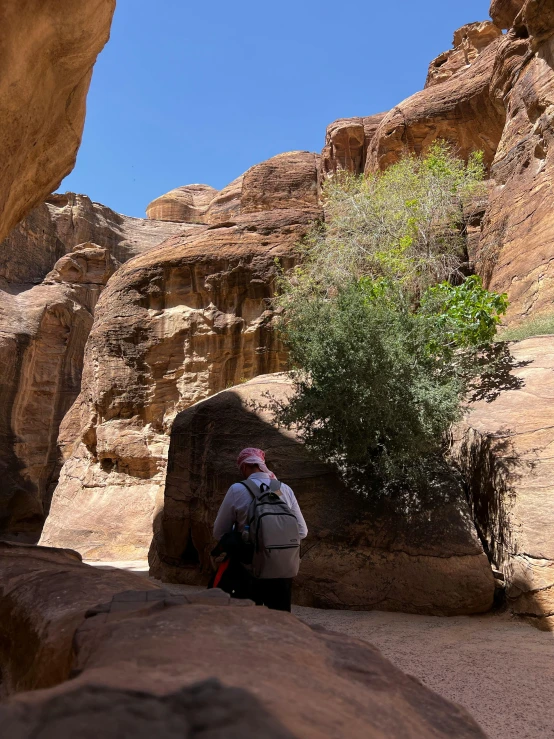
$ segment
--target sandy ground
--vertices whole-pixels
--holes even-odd
[[[482,616],[444,618],[382,612],[332,611],[293,606],[293,613],[309,624],[315,624],[365,640],[375,645],[397,666],[443,696],[464,706],[480,724],[491,739],[554,739],[554,634],[541,632],[505,614],[489,614]],[[101,563],[101,566],[116,566],[148,576],[146,564],[138,562]],[[184,586],[165,586],[172,591],[191,589]]]

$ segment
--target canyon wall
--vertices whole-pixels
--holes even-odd
[[[60,423],[80,391],[84,349],[92,323],[95,306],[101,290],[120,263],[147,250],[172,235],[194,232],[196,227],[124,217],[82,196],[68,193],[53,196],[35,209],[13,230],[0,247],[0,442],[0,469],[4,480],[0,495],[0,534],[27,540],[38,540],[60,468],[57,441]]]
[[[57,475],[58,466],[57,435],[61,421],[79,391],[84,349],[92,323],[94,308],[101,290],[118,265],[107,250],[92,244],[83,244],[59,260],[42,284],[27,290],[15,289],[0,291],[0,365],[2,369],[0,388],[0,472],[2,479],[0,498],[0,533],[36,540],[40,533]]]
[[[194,231],[194,226],[135,218],[122,215],[103,205],[91,201],[87,196],[69,192],[62,194],[51,194],[46,201],[35,208],[15,227],[0,245],[0,290],[11,284],[23,286],[40,283],[53,267],[56,261],[79,244],[91,242],[108,249],[116,260],[122,263],[173,236]]]
[[[455,431],[453,454],[467,480],[473,517],[494,563],[505,575],[507,601],[511,610],[545,631],[554,629],[554,466],[552,453],[554,449],[554,429],[552,422],[554,411],[554,349],[552,336],[539,336],[511,345],[511,351],[517,363],[512,375],[519,381],[512,390],[500,393],[491,401],[481,401],[475,404],[466,420]]]
[[[318,157],[305,151],[280,155],[249,169],[233,192],[235,203],[233,221],[228,206],[225,224],[197,227],[193,235],[177,236],[123,265],[110,281],[96,309],[95,320],[86,349],[81,393],[60,427],[60,443],[65,460],[41,541],[48,545],[72,545],[90,559],[138,559],[146,557],[152,539],[152,522],[163,500],[169,433],[177,412],[225,388],[264,373],[284,370],[287,359],[274,331],[271,304],[277,259],[285,269],[293,264],[297,244],[313,220],[321,215],[318,203]]]
[[[96,57],[108,40],[116,0],[89,0],[85,3],[76,3],[72,0],[6,0],[0,10],[0,24],[2,31],[0,42],[0,119],[2,123],[0,130],[0,239],[4,238],[17,223],[36,205],[57,188],[64,177],[72,171],[81,140],[85,116],[87,94]]]

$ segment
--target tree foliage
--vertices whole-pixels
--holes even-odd
[[[454,157],[444,144],[436,144],[425,158],[408,157],[385,172],[366,179],[348,177],[331,183],[326,189],[326,224],[314,227],[303,249],[303,263],[282,279],[278,304],[283,311],[280,328],[291,355],[296,390],[289,404],[275,407],[280,423],[296,427],[307,445],[321,458],[334,463],[352,478],[380,479],[382,489],[398,481],[415,480],[431,459],[440,453],[446,430],[462,414],[463,400],[485,370],[498,323],[507,306],[506,296],[489,293],[475,276],[455,284],[463,256],[463,237],[460,232],[460,211],[465,200],[477,192],[483,176],[478,155],[467,165]]]
[[[302,249],[302,265],[295,275],[306,290],[315,287],[332,290],[362,276],[381,277],[400,282],[405,289],[415,294],[421,293],[429,285],[456,277],[465,258],[465,241],[462,226],[464,214],[476,197],[484,193],[484,167],[481,153],[474,153],[467,164],[453,155],[446,143],[437,141],[424,158],[407,156],[383,173],[375,173],[365,177],[346,174],[330,180],[324,186],[325,224],[312,229]]]

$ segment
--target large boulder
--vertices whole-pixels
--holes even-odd
[[[18,286],[0,292],[0,427],[0,534],[37,540],[49,507],[50,499],[59,469],[56,442],[60,423],[79,392],[84,349],[92,323],[94,308],[104,286],[117,267],[117,263],[106,249],[93,244],[83,244],[59,259],[42,284],[28,289]]]
[[[161,739],[224,737],[283,739],[324,739],[328,737],[412,739],[484,739],[484,734],[464,709],[453,705],[392,665],[371,645],[339,634],[313,629],[291,615],[233,600],[219,590],[185,596],[171,595],[132,573],[99,571],[78,562],[73,553],[40,548],[15,550],[0,544],[0,661],[4,695],[24,690],[1,704],[0,723],[9,739],[30,739],[39,735],[86,739],[93,735],[114,739],[157,736]]]
[[[87,94],[96,57],[108,40],[116,0],[89,0],[85,3],[76,3],[72,0],[7,0],[0,11],[2,34],[0,45],[0,67],[2,71],[0,82],[0,159],[2,166],[0,177],[0,239],[4,238],[26,213],[52,192],[73,168],[83,129]]]
[[[123,265],[112,278],[95,311],[95,321],[86,349],[81,393],[61,426],[59,438],[65,461],[41,541],[49,545],[70,545],[92,559],[138,559],[147,555],[152,535],[152,522],[163,495],[169,434],[175,414],[197,401],[247,378],[284,369],[287,357],[273,329],[274,312],[271,306],[277,259],[286,269],[294,263],[296,246],[319,211],[315,208],[316,156],[299,158],[305,176],[287,181],[299,183],[299,198],[311,204],[305,211],[282,207],[235,216],[234,223],[212,228],[199,227],[193,236],[176,237]],[[243,195],[254,210],[270,200],[270,184],[275,183],[277,204],[286,205],[284,180],[264,180],[265,168],[260,165],[261,173],[244,180]],[[286,196],[294,203],[294,189]],[[312,185],[306,184],[309,169]]]
[[[277,428],[273,422],[268,397],[283,403],[291,391],[291,384],[284,375],[260,377],[218,394],[177,415],[172,431],[163,510],[157,520],[150,558],[152,574],[166,582],[205,583],[212,571],[212,524],[228,486],[237,480],[236,458],[241,448],[254,445],[266,449],[268,463],[278,477],[293,487],[309,527],[309,538],[304,542],[301,572],[295,583],[295,603],[317,607],[391,610],[448,615],[487,611],[492,605],[494,586],[491,568],[477,536],[460,483],[453,475],[431,484],[424,500],[414,501],[363,500],[345,487],[331,468],[312,459],[293,433]]]
[[[525,340],[509,347],[517,365],[513,375],[519,387],[502,392],[492,401],[483,400],[475,404],[466,422],[457,429],[453,453],[468,480],[471,503],[475,520],[497,567],[505,574],[507,600],[513,612],[529,619],[534,625],[546,630],[554,630],[554,464],[552,452],[554,448],[554,429],[552,422],[554,411],[554,336],[545,336]]]
[[[217,195],[218,191],[208,185],[198,184],[179,187],[157,198],[147,206],[146,211],[148,219],[174,222],[205,223],[205,214],[213,198]]]

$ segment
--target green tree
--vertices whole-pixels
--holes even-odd
[[[383,489],[403,481],[416,482],[442,450],[446,430],[463,413],[463,401],[490,363],[488,359],[498,323],[507,306],[506,297],[486,291],[477,276],[458,283],[463,251],[460,214],[467,199],[478,193],[482,177],[480,159],[476,156],[466,165],[454,157],[444,144],[436,144],[425,158],[408,157],[385,172],[365,180],[349,177],[331,183],[326,189],[326,224],[314,227],[303,247],[303,264],[281,279],[281,291],[277,303],[283,311],[280,327],[290,353],[296,390],[289,404],[273,407],[281,424],[296,427],[309,448],[321,458],[336,464],[345,474],[358,481],[378,478]]]

